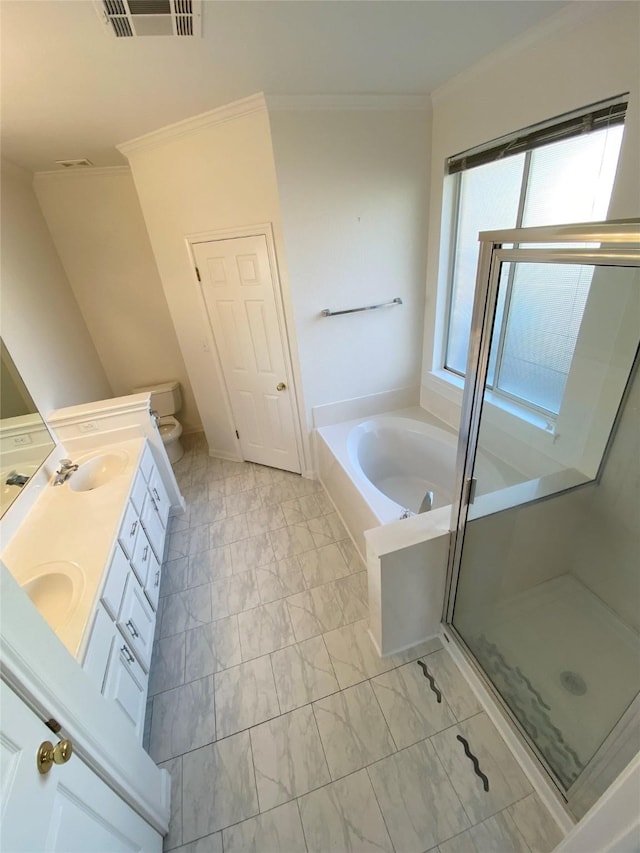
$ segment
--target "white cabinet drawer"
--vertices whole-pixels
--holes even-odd
[[[135,478],[130,500],[133,504],[138,514],[142,512],[144,502],[147,492],[147,484],[141,472],[139,470]]]
[[[166,527],[171,507],[170,501],[159,473],[156,467],[151,475],[149,482],[149,491],[157,506],[159,516],[163,526]]]
[[[146,596],[154,611],[157,611],[158,606],[161,572],[160,565],[152,550],[149,556],[149,563],[147,577],[144,589]]]
[[[105,681],[105,676],[114,638],[118,633],[114,623],[102,606],[98,605],[92,629],[83,664],[83,668],[101,692]]]
[[[147,679],[135,656],[126,642],[119,635],[113,650],[106,677],[104,691],[105,697],[115,702],[121,709],[133,725],[140,740],[142,739],[146,707]]]
[[[137,512],[132,504],[128,503],[124,519],[118,537],[118,539],[127,557],[131,559],[135,545],[139,524],[140,524]]]
[[[152,473],[155,469],[155,464],[150,446],[146,443],[142,456],[140,464],[140,469],[146,481],[149,482]]]
[[[106,582],[101,597],[103,604],[113,619],[117,619],[124,594],[127,577],[130,571],[129,561],[119,544],[116,544],[111,562],[108,570]]]
[[[146,535],[144,528],[140,528],[131,565],[154,611],[157,610],[159,595],[160,578],[161,574],[159,561],[157,559]]]
[[[142,526],[138,532],[135,548],[131,560],[131,565],[142,587],[146,586],[150,562],[150,558],[154,556],[144,529]]]
[[[130,574],[128,580],[119,620],[118,625],[128,644],[132,648],[144,671],[148,673],[151,659],[155,625],[155,615],[134,575]]]
[[[150,543],[159,562],[162,562],[163,557],[165,534],[165,529],[161,521],[157,505],[151,494],[148,493],[141,516],[141,521]]]

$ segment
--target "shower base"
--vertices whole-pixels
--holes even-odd
[[[492,606],[453,618],[455,626],[485,671],[564,785],[569,786],[602,743],[640,689],[640,637],[573,575],[562,575]]]

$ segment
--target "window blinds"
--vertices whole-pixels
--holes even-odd
[[[624,123],[627,109],[628,92],[613,98],[598,102],[575,112],[565,114],[505,136],[448,158],[446,164],[447,174],[454,174],[478,166],[586,133]]]

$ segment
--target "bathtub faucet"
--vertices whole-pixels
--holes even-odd
[[[421,503],[419,510],[419,514],[430,511],[432,509],[434,497],[434,491],[427,491]]]

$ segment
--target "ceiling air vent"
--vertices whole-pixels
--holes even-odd
[[[65,168],[73,168],[88,167],[93,166],[93,163],[89,160],[85,158],[80,158],[78,159],[56,160],[56,164],[61,166]]]
[[[171,36],[186,37],[201,37],[201,0],[100,0],[96,5],[101,19],[115,37]]]

